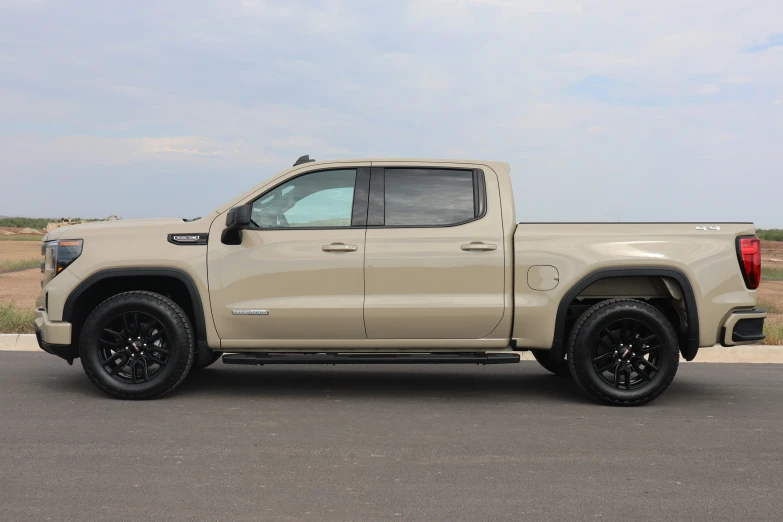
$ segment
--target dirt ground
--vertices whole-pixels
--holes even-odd
[[[783,268],[783,242],[773,241],[761,241],[762,257],[762,267],[768,267]]]
[[[12,241],[6,240],[4,241],[0,241],[0,260],[10,260],[40,258],[41,256],[41,243],[37,241]]]
[[[40,284],[41,276],[40,269],[32,269],[28,270],[0,274],[0,301],[11,301],[24,308],[33,309],[35,304],[35,300],[41,288]]]

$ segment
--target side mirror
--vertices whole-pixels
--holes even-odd
[[[252,222],[251,216],[252,208],[250,205],[242,205],[229,210],[226,216],[226,228],[222,231],[221,240],[224,244],[233,245],[237,245],[241,244],[242,236],[242,230],[249,227]]]

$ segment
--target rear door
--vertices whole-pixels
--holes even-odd
[[[488,207],[487,201],[499,202],[498,184],[493,171],[487,169],[452,166],[376,166],[372,163],[365,261],[365,294],[364,317],[368,339],[478,339],[487,337],[496,327],[504,315],[504,246],[502,221],[498,203]]]

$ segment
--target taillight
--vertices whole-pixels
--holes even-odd
[[[740,266],[746,285],[750,289],[755,289],[759,287],[761,276],[761,258],[760,241],[758,237],[754,236],[743,236],[737,238],[737,252]]]

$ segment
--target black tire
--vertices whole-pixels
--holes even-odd
[[[531,350],[532,353],[537,362],[544,368],[556,376],[565,377],[570,376],[570,371],[568,362],[565,353],[560,357],[555,357],[555,350]]]
[[[161,397],[175,389],[184,379],[190,371],[195,359],[195,344],[192,326],[184,311],[172,300],[164,296],[148,291],[132,291],[119,294],[106,300],[96,307],[87,319],[82,329],[79,348],[81,361],[86,374],[97,387],[115,397],[125,399],[149,399]]]
[[[607,404],[629,406],[643,404],[653,400],[665,391],[674,379],[679,363],[679,347],[676,333],[672,325],[665,315],[649,304],[631,299],[613,299],[598,303],[582,314],[571,331],[568,348],[568,359],[572,375],[579,386],[594,399]]]
[[[200,357],[197,355],[193,365],[191,371],[199,371],[208,367],[215,363],[223,354],[223,352],[218,352],[209,350],[209,352]]]

